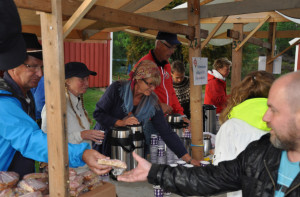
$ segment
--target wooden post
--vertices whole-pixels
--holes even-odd
[[[202,86],[194,86],[193,70],[192,57],[201,57],[201,52],[200,29],[200,9],[199,0],[188,0],[188,25],[195,28],[195,38],[190,38],[189,57],[189,67],[190,73],[189,71],[190,83],[190,103],[191,117],[192,139],[192,144],[197,146],[192,147],[192,155],[194,159],[199,160],[203,160],[203,147],[198,146],[203,144],[203,125],[202,102]]]
[[[237,52],[235,49],[241,42],[240,40],[243,39],[243,24],[233,24],[233,30],[239,32],[240,39],[238,40],[234,40],[233,39],[232,46],[232,64],[231,83],[231,89],[241,81],[241,77],[242,59],[242,48],[240,48]]]
[[[273,61],[269,62],[269,60],[271,60],[274,56],[275,46],[276,30],[277,23],[270,22],[269,24],[268,41],[271,45],[271,49],[267,49],[266,67],[266,71],[272,73],[273,73]]]
[[[62,15],[61,0],[52,0],[52,14],[40,13],[42,38],[44,67],[46,105],[47,115],[48,155],[50,196],[53,197],[64,197],[69,195],[67,182],[68,178],[68,151],[66,133],[65,127],[66,105],[64,86],[65,81],[63,40],[62,21]]]

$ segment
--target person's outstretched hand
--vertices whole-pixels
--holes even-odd
[[[109,157],[107,157],[101,154],[97,151],[92,149],[88,149],[86,150],[85,150],[82,156],[83,161],[87,164],[92,171],[99,175],[105,174],[109,172],[111,169],[112,168],[104,165],[102,165],[98,164],[98,159],[109,159]]]
[[[117,177],[118,181],[131,182],[146,181],[147,179],[147,177],[151,167],[151,163],[141,157],[134,152],[132,153],[134,158],[138,163],[138,166],[134,169],[123,174]]]

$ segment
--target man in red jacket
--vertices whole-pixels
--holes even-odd
[[[175,91],[173,87],[173,82],[171,74],[171,66],[168,60],[174,52],[177,46],[181,44],[178,40],[176,34],[169,33],[163,32],[158,32],[155,44],[155,48],[148,53],[148,54],[141,58],[135,66],[139,64],[140,61],[145,60],[150,60],[156,63],[159,68],[161,75],[161,83],[154,91],[157,95],[159,99],[162,109],[165,114],[177,113],[178,114],[184,115],[182,106],[180,104],[176,95]],[[156,132],[150,120],[149,122],[145,124],[144,130],[145,136],[145,141],[148,146],[150,142],[150,135]],[[189,124],[189,121],[186,117],[182,119]],[[130,76],[134,73],[131,71]],[[146,147],[146,154],[148,152]]]
[[[162,80],[160,86],[156,87],[154,91],[158,96],[161,103],[161,106],[165,114],[176,113],[183,115],[183,109],[180,104],[177,97],[173,87],[171,72],[171,68],[170,64],[168,60],[174,52],[176,48],[176,46],[182,44],[178,40],[176,34],[169,33],[163,32],[158,32],[155,44],[155,48],[148,53],[147,55],[140,59],[138,63],[143,60],[150,60],[156,63],[159,68],[161,75]]]

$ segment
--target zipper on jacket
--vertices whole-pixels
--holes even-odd
[[[296,185],[285,193],[285,197],[286,196],[298,187],[300,186],[300,183]]]
[[[268,168],[266,162],[266,160],[264,160],[264,164],[266,169],[267,169],[268,175],[270,176],[272,183],[274,186],[274,196],[275,194],[275,190],[276,192],[275,187],[276,189],[275,181],[274,181]],[[296,185],[285,193],[284,196],[286,196],[298,187],[300,186],[300,183]]]
[[[166,92],[167,100],[167,105],[169,105],[169,97],[168,92],[165,86],[165,82],[164,84],[165,80],[164,81],[165,76],[165,73],[163,68],[161,66],[160,68],[162,72],[163,78],[163,86]]]
[[[273,177],[272,177],[270,172],[267,166],[266,161],[264,158],[264,165],[266,169],[271,180],[274,187],[273,196],[275,195],[276,187],[275,181],[274,181]]]

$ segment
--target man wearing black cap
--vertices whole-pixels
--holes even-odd
[[[183,109],[180,104],[177,98],[174,90],[173,85],[171,74],[171,67],[168,61],[171,56],[174,52],[176,48],[176,46],[182,44],[178,40],[176,34],[169,33],[163,32],[158,32],[155,44],[155,48],[148,53],[147,55],[140,59],[136,65],[138,65],[140,61],[145,60],[150,60],[156,63],[160,70],[162,82],[154,91],[158,96],[161,103],[162,108],[165,114],[176,113],[183,114]]]
[[[31,87],[36,87],[43,73],[42,69],[43,63],[41,59],[41,50],[35,47],[31,48],[28,47],[27,54],[25,43],[21,31],[21,25],[19,16],[15,5],[12,0],[0,0],[0,70],[6,70],[4,78],[0,78],[0,167],[0,171],[12,170],[20,173],[21,178],[25,174],[34,172],[34,164],[32,159],[43,162],[48,162],[48,158],[47,135],[42,132],[34,120],[34,100],[30,92]],[[97,164],[97,159],[106,157],[91,149],[87,143],[83,143],[78,145],[68,144],[70,166],[73,167],[83,166],[86,162],[91,169],[100,174],[108,172],[111,169]],[[31,35],[28,37],[38,40]]]

